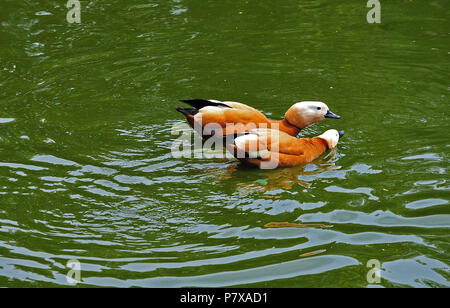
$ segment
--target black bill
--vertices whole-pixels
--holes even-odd
[[[340,119],[340,116],[335,114],[329,110],[328,110],[326,114],[325,115],[326,118],[329,118]]]

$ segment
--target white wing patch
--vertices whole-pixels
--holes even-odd
[[[245,146],[247,142],[253,142],[256,144],[258,137],[256,134],[249,134],[241,136],[240,136],[236,138],[234,142],[238,149],[245,151]]]

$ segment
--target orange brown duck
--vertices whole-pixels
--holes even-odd
[[[240,136],[234,139],[234,144],[227,144],[228,150],[237,158],[244,163],[257,166],[262,169],[272,169],[278,167],[289,167],[310,162],[317,158],[329,149],[335,149],[340,138],[344,135],[344,131],[338,131],[334,129],[329,130],[319,136],[312,138],[297,138],[280,131],[271,129],[255,129],[248,133]]]
[[[312,124],[323,120],[329,118],[339,119],[341,117],[331,112],[325,103],[321,102],[309,101],[300,102],[296,103],[289,108],[282,120],[269,120],[263,113],[252,107],[242,103],[237,102],[197,99],[180,101],[188,104],[194,108],[183,108],[179,107],[175,109],[183,114],[186,118],[191,127],[195,129],[203,138],[207,138],[212,135],[221,136],[233,134],[236,135],[248,132],[252,129],[263,127],[277,129],[291,136],[297,136],[300,130]]]

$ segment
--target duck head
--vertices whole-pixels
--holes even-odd
[[[301,129],[307,126],[312,124],[323,120],[326,118],[331,118],[338,119],[341,117],[331,112],[326,104],[322,102],[310,101],[306,101],[302,102],[295,103],[291,108],[289,108],[285,115],[285,119],[291,124]]]
[[[344,131],[338,131],[334,129],[330,129],[332,130],[327,130],[326,132],[319,136],[317,137],[326,141],[329,149],[333,149],[337,146],[339,139],[343,137],[344,133]]]

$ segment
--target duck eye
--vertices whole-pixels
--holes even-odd
[[[321,110],[321,107],[317,107],[317,110]]]

